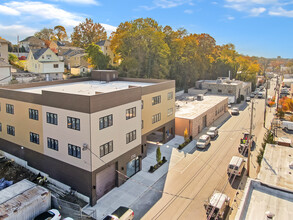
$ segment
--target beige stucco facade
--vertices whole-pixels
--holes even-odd
[[[85,151],[81,150],[81,158],[74,157],[68,154],[68,143],[79,147],[82,149],[84,144],[87,144],[90,148],[90,116],[89,114],[73,111],[56,108],[45,106],[43,106],[42,109],[44,121],[43,122],[43,141],[45,145],[44,148],[44,154],[48,156],[52,157],[83,169],[91,172],[91,166],[90,151],[88,150]],[[80,130],[76,130],[67,128],[67,116],[80,119]],[[58,151],[51,149],[47,147],[47,137],[58,140],[59,144],[59,149]],[[58,125],[51,124],[46,122],[46,116],[47,112],[57,114],[58,120]]]
[[[100,146],[108,142],[113,141],[113,152],[112,152],[100,158],[107,163],[119,157],[129,151],[140,145],[141,141],[141,100],[133,102],[91,114],[91,143],[93,155],[92,156],[92,170],[95,170],[105,164],[94,155],[100,156]],[[113,116],[113,125],[109,127],[99,130],[99,118],[106,116],[112,114]],[[126,134],[136,129],[136,139],[130,143],[126,144]],[[126,120],[126,110],[135,107],[136,109],[136,117]]]
[[[109,40],[106,40],[104,44],[105,45],[100,46],[101,49],[104,55],[109,56],[111,60],[110,59],[110,63],[112,66],[116,66],[120,65],[121,61],[122,60],[114,61],[115,55],[111,49],[110,47],[111,43]]]
[[[172,89],[169,89],[145,95],[142,96],[143,107],[142,112],[142,120],[143,122],[142,135],[146,134],[155,129],[175,119],[175,88]],[[152,116],[159,113],[161,113],[161,120],[155,123],[152,123]],[[161,103],[154,105],[152,105],[152,98],[157,96],[161,96]],[[173,93],[172,98],[173,99],[168,100],[168,93]],[[172,108],[174,112],[170,115],[168,115],[168,109],[169,109]]]
[[[7,140],[11,142],[40,153],[44,153],[43,143],[42,112],[42,106],[34,104],[19,101],[8,99],[0,98],[1,107],[0,116],[0,123],[2,123],[2,130],[0,133],[0,138]],[[38,120],[34,120],[29,118],[29,108],[33,109],[38,110],[39,118]],[[34,133],[39,134],[39,144],[37,144],[30,142],[30,132]],[[7,134],[7,125],[14,126],[15,128],[15,136]],[[14,114],[10,114],[6,112],[6,104],[10,104],[14,106]]]

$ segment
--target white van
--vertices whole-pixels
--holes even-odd
[[[241,176],[241,174],[245,164],[245,162],[243,158],[237,156],[233,156],[229,164],[227,169],[227,173],[228,175],[230,174],[238,176]]]
[[[207,133],[207,135],[208,135],[213,139],[217,137],[218,135],[218,128],[216,127],[211,127],[211,129],[210,127]]]
[[[293,122],[289,121],[282,121],[281,124],[281,128],[285,130],[285,131],[289,130],[293,130]]]

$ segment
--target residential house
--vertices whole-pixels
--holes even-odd
[[[77,54],[84,54],[85,52],[86,51],[82,48],[74,47],[69,47],[65,46],[63,47],[59,47],[58,50],[58,55],[61,61],[64,61],[64,64],[67,69],[69,69],[71,68],[69,60],[71,59],[69,58]]]
[[[24,39],[25,40],[20,41],[19,45],[20,47],[24,47],[26,51],[27,52],[28,52],[33,49],[39,49],[47,47],[45,46],[45,42],[42,40],[34,36],[31,36]]]
[[[70,57],[69,60],[68,66],[70,66],[71,74],[76,75],[80,75],[82,73],[86,73],[91,71],[90,67],[90,63],[87,62],[87,54],[85,53],[81,53],[83,54],[76,54]]]
[[[113,66],[118,66],[121,62],[121,60],[116,61],[114,60],[115,56],[115,55],[111,49],[110,47],[111,43],[110,40],[105,40],[101,41],[95,44],[99,46],[100,46],[101,49],[104,55],[109,56],[111,60],[110,59],[110,64]]]
[[[0,84],[6,84],[10,82],[12,78],[11,73],[11,65],[4,61],[5,60],[0,59]]]
[[[27,61],[27,69],[29,72],[43,74],[46,79],[47,80],[63,79],[64,67],[64,63],[59,61],[59,59],[57,55],[49,48],[45,48],[41,49],[35,50],[30,50]]]
[[[8,44],[9,42],[3,39],[0,39],[0,59],[3,59],[7,64],[8,62]]]
[[[58,53],[59,53],[59,48],[66,47],[70,47],[71,45],[72,44],[68,41],[51,41],[49,47],[53,52]]]
[[[161,140],[165,142],[174,136],[175,130],[175,81],[167,80],[127,78],[120,78],[117,71],[101,71],[93,70],[90,78],[81,78],[58,81],[42,82],[27,84],[17,84],[0,88],[0,103],[3,107],[0,113],[1,130],[0,135],[0,150],[4,152],[7,157],[13,157],[17,161],[25,162],[29,166],[48,174],[52,178],[69,186],[73,189],[89,198],[91,205],[94,205],[99,198],[115,187],[118,187],[142,169],[142,159],[147,153],[147,142],[154,132],[159,132]],[[172,114],[169,114],[169,109],[172,109]]]
[[[9,42],[3,39],[0,39],[0,84],[6,84],[10,82],[11,80],[11,65],[9,65],[8,60],[8,44]]]

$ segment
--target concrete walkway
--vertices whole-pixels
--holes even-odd
[[[189,153],[195,152],[196,148],[196,139],[201,135],[205,133],[209,128],[205,128],[198,136],[185,147],[181,151],[176,148],[185,141],[182,136],[176,136],[171,140],[167,143],[161,146],[160,147],[162,158],[164,155],[168,161],[153,173],[149,173],[148,171],[150,167],[156,164],[156,151],[157,145],[153,144],[148,144],[148,152],[147,157],[142,160],[142,170],[137,173],[121,186],[115,188],[109,192],[97,201],[96,205],[92,207],[89,206],[83,209],[84,212],[88,214],[96,212],[95,219],[103,219],[106,215],[110,214],[114,211],[120,206],[132,207],[148,191],[153,190],[155,191],[159,189],[153,187],[157,184],[156,183],[166,177],[166,173],[173,167]],[[228,120],[231,116],[229,112],[227,112],[213,123],[212,127],[213,126],[219,127]]]

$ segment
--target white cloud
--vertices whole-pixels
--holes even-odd
[[[100,4],[98,1],[94,0],[55,0],[53,1],[64,2],[71,3],[76,4],[76,3],[80,4],[91,5],[100,5]]]
[[[20,12],[12,8],[2,5],[0,5],[0,14],[12,15],[16,16],[14,15],[20,15]]]
[[[236,19],[232,16],[228,16],[227,19],[229,20],[233,20]]]
[[[152,10],[158,8],[162,8],[164,9],[176,7],[186,4],[190,5],[190,6],[194,5],[192,1],[193,0],[154,0],[152,1],[153,5],[152,6],[148,6],[144,5],[139,7],[142,8],[146,10]]]
[[[34,33],[38,31],[38,30],[33,28],[22,25],[11,25],[7,26],[0,24],[0,33],[4,35],[1,35],[1,37],[3,37],[8,40],[9,40],[14,43],[16,43],[16,38],[18,34],[20,38],[21,39],[22,39],[28,36],[30,36],[34,34]]]
[[[269,15],[276,16],[291,17],[293,17],[293,10],[285,10],[284,8],[280,7],[278,7],[278,8],[270,10],[269,13]]]
[[[108,36],[110,36],[112,32],[116,31],[117,27],[113,26],[108,24],[100,23],[105,29],[107,33]]]
[[[66,11],[55,6],[55,5],[39,2],[28,1],[20,2],[12,1],[14,2],[5,3],[5,6],[12,8],[17,11],[22,15],[27,16],[32,16],[34,20],[35,19],[39,20],[53,20],[57,22],[59,24],[66,26],[75,26],[79,24],[83,19],[82,17],[73,13]]]
[[[191,10],[184,10],[184,13],[189,14],[193,14],[193,11]]]
[[[250,15],[253,16],[258,16],[266,11],[266,8],[260,7],[258,8],[254,8],[250,10]]]

